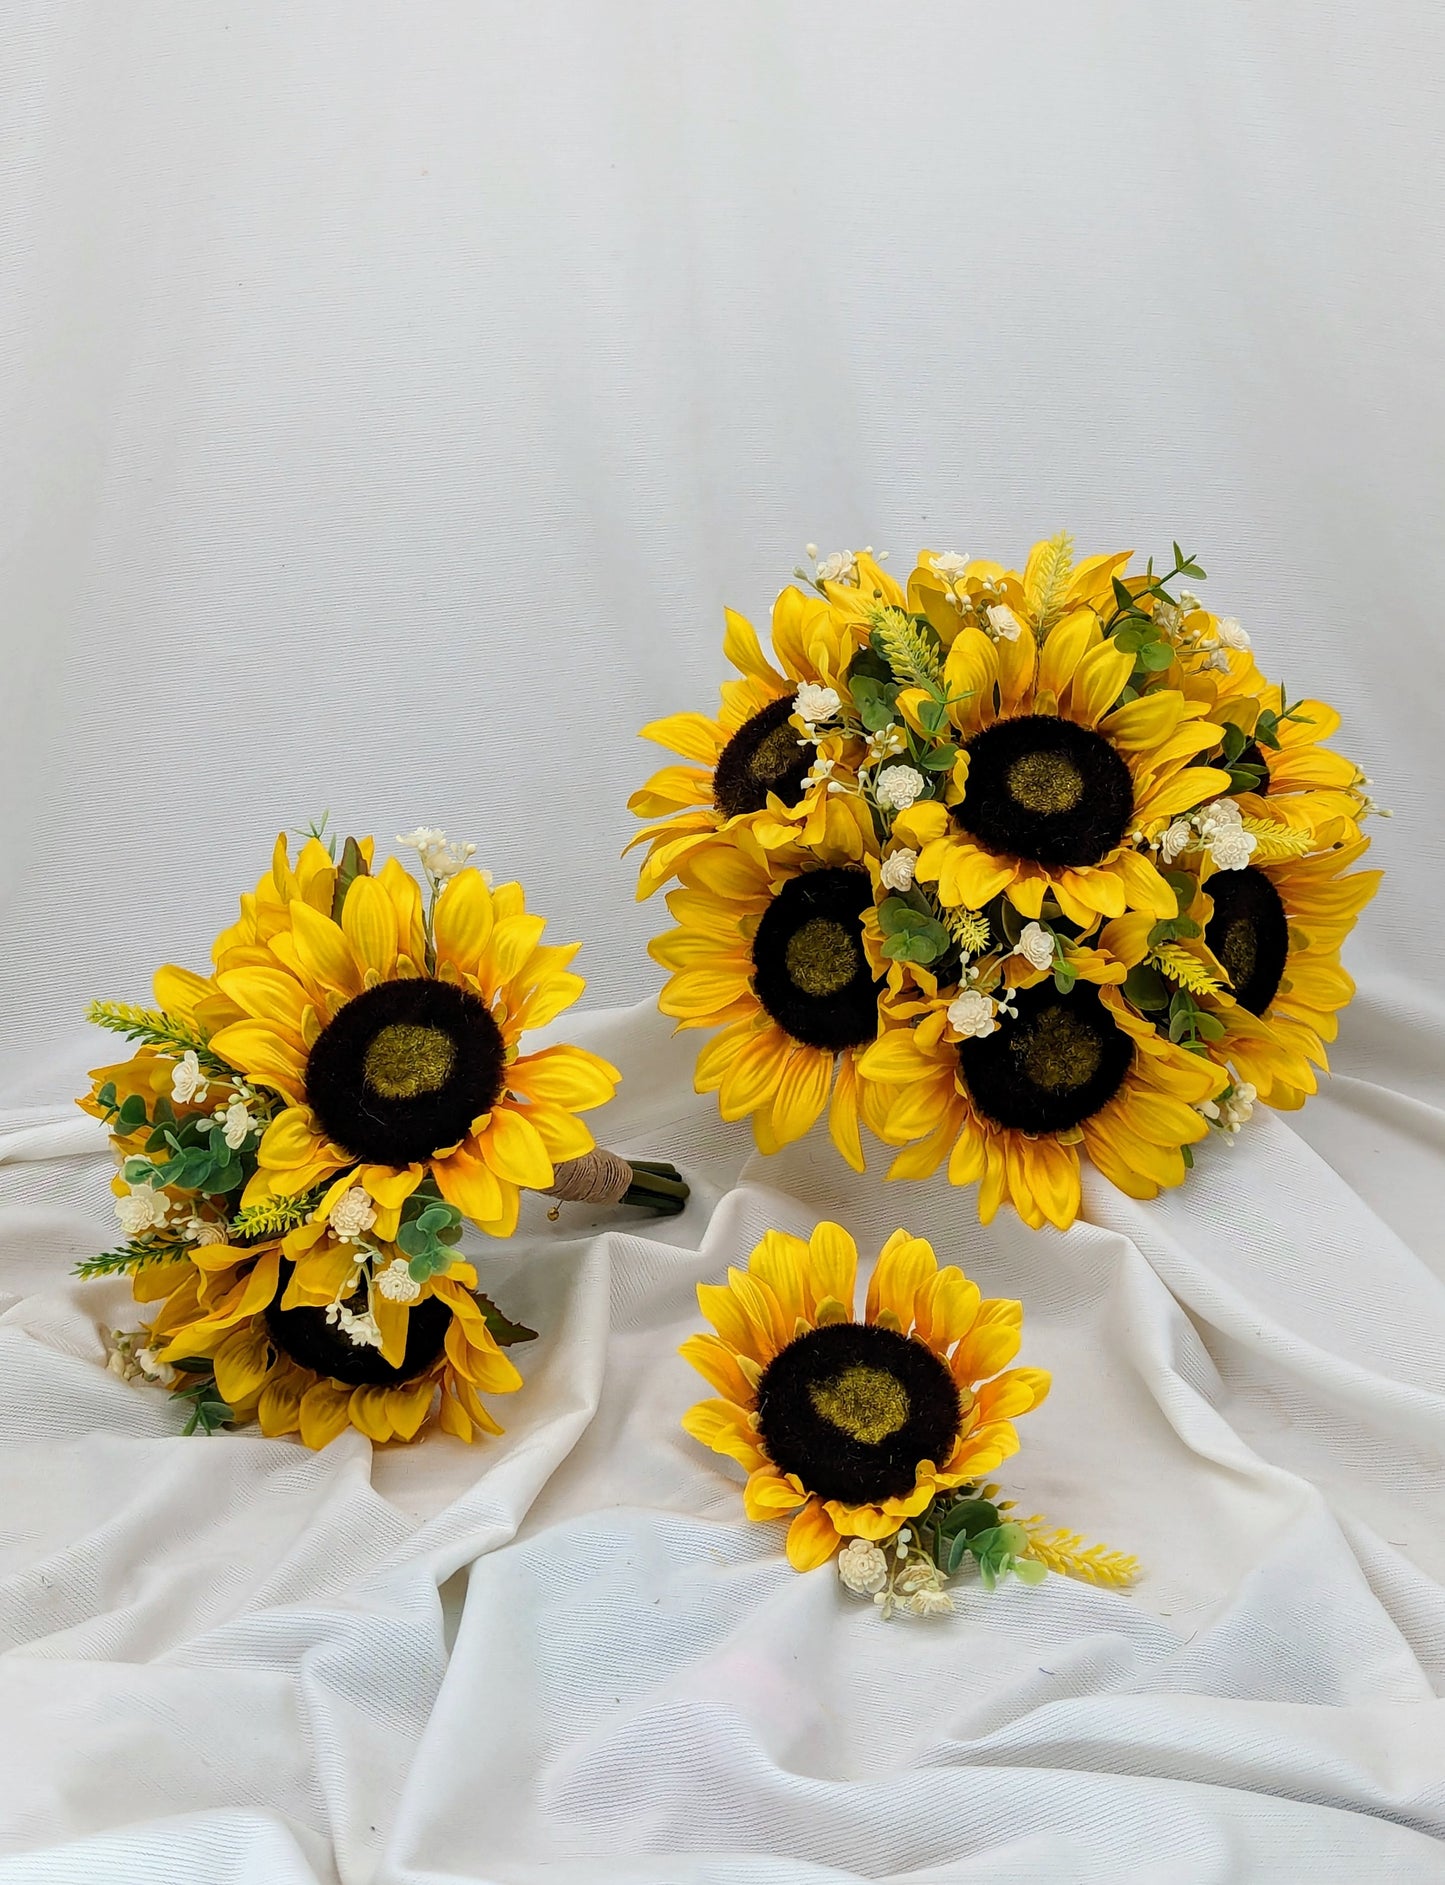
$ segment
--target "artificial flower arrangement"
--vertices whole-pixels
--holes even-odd
[[[374,840],[328,839],[323,818],[292,861],[284,835],[254,894],[242,896],[240,920],[217,937],[209,975],[167,965],[155,977],[155,1008],[99,1001],[89,1018],[139,1044],[129,1061],[96,1070],[82,1107],[108,1125],[119,1168],[113,1185],[123,1244],[78,1266],[81,1277],[128,1274],[139,1303],[161,1305],[148,1327],[112,1336],[111,1368],[122,1376],[160,1382],[189,1404],[188,1432],[257,1421],[265,1435],[295,1434],[317,1449],[352,1426],[375,1442],[409,1441],[433,1423],[462,1440],[502,1430],[480,1397],[515,1392],[522,1380],[507,1349],[534,1336],[478,1291],[477,1269],[457,1251],[465,1223],[501,1239],[515,1230],[522,1190],[678,1212],[688,1189],[671,1165],[622,1159],[597,1147],[580,1115],[610,1100],[621,1076],[595,1053],[564,1043],[526,1052],[522,1037],[564,1012],[585,986],[569,965],[579,946],[543,945],[544,919],[527,911],[519,884],[493,885],[469,860],[475,849],[424,827],[397,841],[417,852],[426,889],[394,858],[374,872]]]
[[[841,1156],[863,1170],[862,1126],[896,1150],[888,1176],[923,1178],[944,1163],[953,1184],[974,1184],[983,1222],[1008,1200],[1030,1226],[1067,1228],[1079,1211],[1081,1156],[1132,1197],[1150,1198],[1183,1180],[1201,1139],[1233,1137],[1259,1104],[1294,1109],[1312,1092],[1352,986],[1339,950],[1381,874],[1354,868],[1369,845],[1360,824],[1376,808],[1361,770],[1325,745],[1340,717],[1319,699],[1291,699],[1259,671],[1240,623],[1211,614],[1187,585],[1205,574],[1176,544],[1170,569],[1128,573],[1129,553],[1075,559],[1064,535],[1034,547],[1021,574],[989,561],[924,551],[904,586],[869,551],[829,556],[782,591],[773,610],[771,655],[745,619],[729,611],[724,650],[740,677],[724,684],[719,716],[678,713],[643,730],[688,762],[663,769],[630,802],[648,823],[638,896],[676,880],[667,902],[677,926],[650,947],[669,975],[659,1005],[684,1028],[721,1028],[697,1058],[696,1088],[716,1092],[723,1118],[750,1118],[764,1153],[802,1137],[823,1114]]]
[[[887,1241],[871,1274],[863,1320],[854,1319],[857,1245],[838,1224],[825,1222],[806,1241],[771,1229],[751,1254],[747,1273],[730,1269],[726,1286],[699,1285],[699,1305],[717,1333],[693,1335],[680,1350],[716,1392],[683,1417],[689,1435],[745,1467],[744,1510],[751,1521],[789,1520],[786,1554],[796,1570],[813,1570],[838,1554],[839,1575],[847,1590],[873,1599],[885,1617],[897,1609],[925,1616],[954,1609],[947,1582],[975,1565],[987,1590],[1010,1573],[1031,1585],[1053,1571],[1100,1585],[1126,1585],[1138,1572],[1135,1559],[1048,1525],[1040,1516],[1018,1519],[988,1476],[1019,1448],[1014,1419],[1042,1403],[1051,1381],[1042,1369],[1011,1366],[1021,1344],[1022,1307],[1016,1300],[987,1300],[957,1266],[940,1267],[929,1243],[900,1229]]]

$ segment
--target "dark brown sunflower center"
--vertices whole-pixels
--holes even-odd
[[[1079,981],[1064,995],[1050,981],[1014,993],[1017,1019],[1005,1020],[992,1035],[962,1041],[958,1048],[960,1066],[972,1100],[979,1111],[1000,1126],[1032,1134],[1056,1133],[1082,1124],[1116,1095],[1129,1072],[1134,1053],[1132,1039],[1118,1026],[1093,985]]]
[[[771,793],[792,806],[802,797],[803,785],[817,752],[811,741],[802,740],[792,724],[793,699],[784,697],[753,715],[732,737],[717,760],[714,777],[714,802],[724,817],[735,817],[763,810]]]
[[[399,1366],[385,1361],[378,1347],[352,1339],[338,1318],[329,1320],[326,1308],[305,1306],[285,1309],[278,1307],[294,1267],[283,1260],[276,1298],[264,1313],[269,1339],[283,1355],[319,1376],[350,1386],[395,1386],[425,1373],[440,1358],[453,1312],[447,1304],[433,1296],[418,1303],[409,1311],[404,1356]],[[361,1287],[343,1305],[351,1315],[363,1316],[368,1308],[365,1289]]]
[[[873,899],[867,872],[845,868],[829,868],[800,874],[785,883],[762,916],[753,943],[754,987],[759,1002],[786,1033],[804,1044],[836,1052],[874,1039],[877,1033],[877,988],[862,943],[862,915]]]
[[[319,1036],[308,1057],[305,1079],[306,1097],[327,1137],[355,1158],[398,1166],[422,1160],[464,1138],[474,1119],[490,1110],[502,1092],[506,1051],[501,1032],[483,1000],[468,990],[426,977],[379,984],[344,1005]]]
[[[945,1362],[921,1341],[880,1326],[838,1322],[801,1334],[766,1366],[758,1384],[759,1434],[774,1465],[821,1498],[857,1505],[904,1495],[914,1488],[920,1461],[946,1462],[962,1420],[958,1392]]]
[[[1237,870],[1215,872],[1206,885],[1215,910],[1205,930],[1205,942],[1227,972],[1235,999],[1252,1014],[1263,1015],[1277,994],[1289,954],[1288,918],[1279,892],[1264,872],[1248,867]]]
[[[957,825],[988,851],[1050,865],[1084,868],[1098,863],[1122,842],[1134,810],[1133,780],[1127,764],[1104,736],[1057,716],[1027,715],[999,721],[967,740],[968,766],[964,800],[952,812]]]

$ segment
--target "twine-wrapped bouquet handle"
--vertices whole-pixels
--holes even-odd
[[[665,1162],[631,1160],[598,1146],[583,1156],[557,1164],[553,1184],[542,1193],[561,1201],[610,1205],[619,1203],[643,1207],[662,1217],[681,1213],[689,1195],[689,1186],[675,1167]]]

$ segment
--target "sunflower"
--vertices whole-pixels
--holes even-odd
[[[515,1392],[522,1378],[492,1334],[473,1266],[459,1260],[419,1285],[411,1278],[404,1253],[385,1243],[365,1246],[329,1239],[293,1263],[277,1242],[246,1248],[220,1244],[194,1248],[185,1262],[135,1274],[136,1298],[165,1304],[146,1333],[157,1364],[193,1377],[211,1373],[234,1426],[256,1421],[267,1436],[295,1433],[311,1448],[323,1447],[350,1425],[376,1443],[413,1440],[430,1420],[467,1442],[477,1432],[502,1432],[478,1395]],[[502,1324],[513,1340],[531,1334]]]
[[[959,751],[945,802],[929,799],[903,812],[893,825],[894,838],[918,850],[917,875],[947,908],[978,909],[1003,893],[1024,916],[1036,919],[1048,894],[1071,922],[1087,928],[1130,907],[1164,917],[1176,914],[1175,894],[1139,846],[1175,817],[1230,787],[1229,773],[1193,762],[1220,743],[1221,729],[1206,719],[1204,706],[1169,688],[1125,699],[1135,657],[1106,636],[1096,608],[1087,602],[1038,630],[1005,607],[988,631],[971,621],[954,634],[943,671]]]
[[[1223,1068],[1164,1037],[1132,1007],[1120,989],[1128,965],[1103,946],[1069,948],[1067,985],[1009,961],[1005,975],[1018,978],[1000,1003],[970,991],[952,1001],[939,995],[916,1026],[889,1026],[861,1058],[863,1076],[892,1092],[881,1137],[903,1147],[887,1176],[928,1177],[948,1155],[948,1179],[957,1186],[977,1182],[979,1218],[987,1224],[1007,1199],[1030,1227],[1068,1229],[1080,1209],[1080,1152],[1127,1195],[1145,1199],[1183,1181],[1188,1163],[1184,1149],[1207,1136],[1208,1122],[1197,1109],[1229,1084]]]
[[[519,1037],[563,1012],[585,985],[567,966],[577,948],[542,946],[543,918],[528,914],[517,883],[490,888],[480,871],[467,867],[434,884],[430,909],[424,909],[418,884],[394,859],[375,876],[361,868],[343,890],[319,863],[308,879],[303,858],[219,940],[213,979],[162,972],[197,1011],[219,996],[230,1016],[209,1038],[214,1054],[283,1102],[266,1127],[245,1204],[308,1193],[349,1173],[381,1209],[390,1209],[429,1178],[442,1197],[491,1235],[508,1236],[516,1225],[520,1188],[547,1188],[556,1162],[585,1155],[595,1141],[575,1113],[601,1105],[613,1095],[620,1075],[601,1058],[569,1044],[522,1055]]]
[[[1186,913],[1200,934],[1171,946],[1194,958],[1207,978],[1196,998],[1223,1028],[1206,1043],[1211,1056],[1266,1104],[1281,1110],[1295,1110],[1318,1088],[1315,1069],[1328,1070],[1326,1043],[1336,1038],[1339,1011],[1352,999],[1355,984],[1340,962],[1341,947],[1382,878],[1381,870],[1352,870],[1369,846],[1367,837],[1304,857],[1267,858],[1258,853],[1242,869],[1215,869],[1205,853],[1196,859],[1196,891]],[[1123,953],[1138,953],[1141,946],[1138,920],[1129,916],[1105,928],[1101,942]]]
[[[648,953],[670,973],[658,1005],[683,1028],[723,1027],[700,1053],[694,1082],[698,1092],[718,1092],[721,1115],[730,1121],[751,1115],[758,1148],[768,1154],[804,1136],[827,1106],[831,1139],[854,1170],[864,1170],[860,1118],[876,1130],[881,1121],[879,1098],[859,1071],[861,1051],[876,1038],[888,964],[875,954],[874,877],[863,864],[818,862],[801,851],[753,853],[728,839],[697,848],[677,867],[683,884],[666,899],[679,927],[650,943]]]
[[[859,756],[858,743],[837,732],[818,737],[796,706],[799,689],[830,690],[836,701],[847,698],[847,669],[870,631],[865,602],[875,593],[898,595],[897,585],[863,553],[854,560],[856,583],[828,582],[823,595],[806,595],[794,586],[782,590],[773,609],[772,639],[778,667],[765,657],[752,625],[729,610],[723,651],[742,677],[723,684],[718,717],[683,712],[649,724],[642,734],[692,763],[666,767],[629,800],[629,809],[644,819],[659,820],[631,842],[649,845],[639,876],[638,898],[651,895],[698,845],[747,821],[764,846],[785,846],[800,839],[857,858],[867,837],[856,801],[826,791],[830,775],[848,776]]]
[[[744,1507],[749,1519],[771,1521],[792,1513],[786,1552],[795,1569],[809,1570],[829,1561],[843,1538],[888,1539],[945,1493],[983,1478],[1019,1446],[1013,1419],[1043,1401],[1050,1379],[1043,1370],[1007,1367],[1019,1348],[1022,1310],[1018,1301],[987,1300],[955,1265],[940,1269],[930,1244],[899,1229],[884,1246],[869,1284],[863,1321],[852,1319],[858,1249],[841,1226],[824,1222],[807,1241],[771,1230],[751,1254],[747,1274],[730,1268],[726,1286],[698,1285],[698,1304],[718,1334],[693,1336],[679,1350],[721,1397],[698,1402],[682,1420],[690,1436],[748,1469]]]
[[[1247,650],[1226,653],[1227,668],[1211,670],[1215,694],[1208,708],[1211,718],[1225,725],[1227,745],[1218,763],[1229,766],[1242,814],[1252,818],[1265,819],[1309,835],[1314,847],[1333,841],[1352,841],[1360,836],[1359,820],[1369,806],[1365,778],[1353,761],[1323,745],[1340,727],[1340,714],[1325,702],[1310,697],[1289,703],[1283,687],[1266,681]]]

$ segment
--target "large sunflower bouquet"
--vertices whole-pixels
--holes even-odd
[[[716,1391],[683,1417],[689,1435],[745,1468],[744,1510],[751,1521],[787,1520],[786,1553],[795,1570],[812,1570],[837,1556],[845,1587],[892,1610],[929,1614],[954,1608],[946,1583],[967,1569],[977,1570],[988,1588],[1010,1573],[1031,1584],[1051,1570],[1103,1585],[1127,1585],[1137,1569],[1134,1559],[1050,1526],[1041,1516],[1019,1519],[989,1477],[1019,1446],[1015,1420],[1044,1401],[1051,1377],[1039,1368],[1012,1366],[1021,1342],[1022,1304],[987,1298],[957,1266],[940,1267],[929,1243],[900,1229],[884,1245],[869,1281],[863,1318],[854,1316],[858,1247],[838,1224],[820,1223],[807,1241],[772,1229],[753,1250],[746,1272],[730,1268],[725,1286],[699,1285],[699,1305],[717,1333],[693,1335],[680,1351]]]
[[[96,1070],[82,1108],[107,1124],[119,1166],[113,1185],[122,1244],[78,1266],[81,1276],[128,1274],[139,1303],[160,1305],[149,1326],[112,1337],[115,1372],[160,1381],[191,1404],[188,1431],[249,1422],[319,1448],[351,1425],[374,1441],[411,1440],[432,1420],[461,1439],[501,1430],[480,1397],[515,1391],[522,1381],[506,1349],[533,1336],[479,1292],[476,1267],[457,1250],[467,1223],[496,1238],[516,1228],[521,1191],[679,1210],[687,1189],[671,1166],[628,1162],[598,1148],[581,1116],[613,1097],[619,1073],[593,1053],[565,1042],[526,1052],[523,1036],[566,1010],[585,985],[569,966],[578,946],[549,946],[517,883],[494,886],[442,832],[422,828],[397,841],[417,851],[425,888],[394,858],[374,872],[373,840],[328,840],[322,822],[292,859],[284,837],[236,923],[217,938],[209,975],[167,965],[156,974],[154,1008],[99,1001],[89,1018],[139,1044],[129,1060]]]
[[[729,617],[727,650],[745,679],[726,688],[719,720],[681,714],[645,730],[697,763],[660,773],[632,804],[653,821],[639,895],[675,877],[668,903],[677,926],[651,946],[670,976],[659,1001],[683,1028],[721,1028],[698,1058],[698,1090],[716,1091],[725,1118],[750,1116],[765,1152],[804,1134],[826,1108],[835,1145],[862,1170],[862,1124],[897,1151],[888,1175],[921,1178],[946,1163],[952,1182],[975,1185],[984,1221],[1007,1199],[1030,1225],[1068,1227],[1079,1210],[1082,1155],[1129,1195],[1148,1198],[1183,1179],[1200,1140],[1236,1134],[1258,1102],[1292,1108],[1313,1090],[1351,985],[1338,951],[1380,874],[1352,869],[1368,846],[1360,824],[1376,808],[1361,770],[1325,745],[1339,715],[1265,680],[1239,622],[1210,614],[1189,586],[1205,573],[1176,546],[1169,570],[1128,573],[1129,552],[1074,561],[1069,538],[1036,545],[1021,573],[987,561],[925,551],[903,586],[869,554],[827,557],[777,601],[771,660],[741,618]]]

